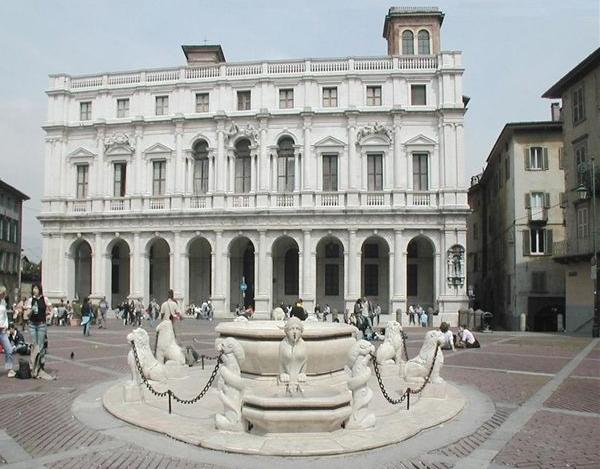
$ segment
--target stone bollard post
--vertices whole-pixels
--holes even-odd
[[[558,315],[557,313],[557,332],[562,332],[564,331],[563,322],[563,315],[559,313]]]
[[[518,329],[522,332],[525,332],[526,330],[527,318],[526,313],[521,313],[520,318],[520,329]]]

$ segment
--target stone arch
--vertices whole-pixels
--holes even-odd
[[[390,296],[390,246],[387,240],[382,236],[374,234],[365,238],[361,246],[361,297],[366,297],[374,306],[377,304],[381,307],[382,313],[387,314],[389,310]]]
[[[318,241],[315,248],[316,254],[316,304],[322,306],[326,304],[340,313],[343,313],[345,306],[345,294],[344,290],[345,286],[345,255],[346,249],[343,241],[335,235],[327,234]]]
[[[271,245],[272,269],[272,306],[274,307],[282,303],[286,305],[291,304],[299,297],[300,291],[300,263],[299,259],[300,245],[296,239],[289,235],[285,234],[276,238]]]
[[[406,250],[407,254],[406,278],[407,284],[407,305],[421,305],[425,310],[429,307],[436,308],[435,301],[436,293],[435,288],[436,282],[435,261],[436,251],[435,242],[427,236],[420,234],[409,240]]]
[[[154,236],[147,242],[145,251],[147,256],[148,264],[148,297],[150,301],[154,297],[159,304],[166,300],[168,291],[171,287],[170,282],[170,274],[171,264],[170,260],[171,254],[171,250],[170,245],[166,239],[160,236]]]
[[[94,252],[91,244],[85,237],[80,237],[71,244],[69,250],[71,265],[69,271],[71,277],[69,290],[70,296],[81,301],[92,293],[92,284],[94,265]]]
[[[107,273],[107,283],[105,296],[111,307],[115,307],[119,304],[128,299],[130,294],[131,278],[131,248],[129,242],[125,239],[121,237],[115,237],[107,244],[106,253],[108,258]]]
[[[250,237],[241,234],[236,236],[229,242],[227,250],[229,261],[229,305],[230,311],[234,311],[239,304],[243,304],[244,307],[254,307],[255,287],[255,273],[256,269],[255,256],[256,251],[254,242]],[[247,288],[243,293],[240,288],[242,281],[246,284]]]
[[[188,303],[199,305],[211,298],[212,294],[212,255],[213,249],[209,240],[205,237],[201,235],[197,235],[188,241],[186,247],[186,251],[188,259],[188,282],[189,290],[186,296]]]

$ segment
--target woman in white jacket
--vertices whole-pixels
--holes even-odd
[[[0,286],[0,343],[4,349],[5,361],[5,369],[8,370],[8,377],[10,378],[15,376],[15,372],[13,368],[13,355],[14,347],[11,343],[8,337],[8,306],[6,296],[6,289],[4,286]]]

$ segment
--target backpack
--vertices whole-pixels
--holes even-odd
[[[30,367],[29,360],[24,359],[20,359],[19,362],[19,367],[16,373],[15,377],[21,379],[31,379],[32,376]]]

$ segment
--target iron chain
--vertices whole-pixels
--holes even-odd
[[[144,384],[152,394],[158,397],[164,397],[170,394],[176,401],[185,404],[193,404],[202,398],[207,392],[212,385],[217,375],[218,370],[222,362],[221,358],[222,352],[216,357],[214,357],[217,361],[215,366],[207,383],[203,389],[198,395],[191,399],[182,399],[173,393],[170,389],[162,392],[157,391],[149,382],[144,374],[134,342],[130,342],[138,372]]]

